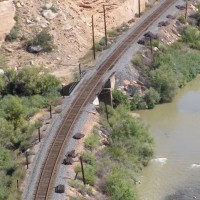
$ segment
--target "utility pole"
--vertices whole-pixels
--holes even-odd
[[[83,180],[84,186],[86,184],[84,172],[83,163],[81,155],[80,157],[81,167]]]
[[[19,180],[17,178],[17,191],[19,191]]]
[[[151,55],[153,54],[152,39],[151,34],[149,38],[150,38],[150,43]]]
[[[138,15],[140,19],[141,13],[141,7],[140,0],[138,0]]]
[[[107,104],[104,102],[106,114],[107,122],[109,120],[108,115],[108,113]]]
[[[93,56],[95,61],[96,56],[95,55],[95,44],[94,31],[94,25],[93,14],[92,17],[92,31],[93,45]]]
[[[26,160],[27,170],[28,168],[28,153],[27,150],[25,154],[26,156]]]
[[[50,118],[52,118],[52,106],[50,104],[49,110],[50,114]]]
[[[62,96],[64,99],[64,85],[62,83]]]
[[[104,17],[104,23],[105,37],[105,43],[107,47],[107,32],[106,19],[106,12],[105,5],[103,5]]]
[[[39,143],[41,140],[41,135],[40,128],[38,128],[38,133]]]
[[[81,67],[81,64],[79,64],[79,71],[80,81],[82,77]]]
[[[187,22],[187,18],[188,6],[188,0],[186,0],[186,4],[185,15],[185,19]]]

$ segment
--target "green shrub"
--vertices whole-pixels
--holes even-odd
[[[137,109],[141,110],[146,109],[147,109],[147,106],[146,102],[142,101],[141,101],[137,103]]]
[[[33,39],[26,42],[26,46],[28,47],[29,46],[38,46],[38,45],[42,47],[43,51],[47,52],[51,52],[54,48],[53,40],[53,36],[49,34],[48,30],[44,29],[46,30],[43,30],[36,35]]]
[[[133,183],[131,184],[126,180],[129,179],[123,172],[121,175],[121,171],[122,170],[118,169],[118,172],[114,171],[106,178],[106,191],[109,195],[111,198],[111,200],[136,200],[136,192],[135,192]]]
[[[9,90],[13,91],[14,88],[18,88],[14,90],[17,94],[26,96],[49,93],[50,92],[57,88],[59,84],[59,82],[54,76],[47,74],[47,73],[43,68],[33,67],[24,67],[24,68],[14,75],[12,82],[9,83],[11,88]]]
[[[69,182],[69,186],[73,187],[74,188],[78,188],[80,184],[81,184],[79,180],[70,180]]]
[[[181,40],[186,43],[192,43],[192,44],[198,41],[199,39],[200,41],[200,30],[199,32],[198,28],[191,26],[186,26],[183,31],[182,33],[182,37]]]
[[[187,22],[184,16],[180,16],[179,18],[178,16],[178,20],[183,24],[187,24],[185,23]]]
[[[95,185],[96,181],[95,171],[96,171],[94,166],[88,165],[84,165],[85,180],[87,184],[92,185],[92,186]]]
[[[174,73],[170,68],[165,66],[161,66],[161,67],[151,72],[152,84],[152,85],[159,94],[160,94],[161,102],[170,102],[173,98],[175,95],[178,88],[178,82],[176,77]]]
[[[70,186],[74,188],[80,193],[85,196],[86,194],[90,196],[93,194],[91,187],[88,185],[83,185],[82,181],[81,183],[80,180],[70,180],[69,183]]]
[[[88,151],[86,151],[84,152],[82,157],[84,162],[90,165],[95,166],[96,166],[96,161],[95,157],[92,152]]]
[[[143,65],[143,59],[142,54],[141,54],[137,53],[139,54],[135,54],[132,60],[132,62],[134,65],[141,66]]]
[[[98,135],[96,134],[92,134],[90,135],[85,139],[84,143],[86,148],[90,149],[91,150],[92,150],[99,146],[100,142],[100,139]]]
[[[52,12],[57,13],[58,11],[56,7],[54,6],[53,5],[50,9]]]
[[[13,166],[13,159],[10,151],[1,148],[0,151],[0,170],[7,170],[11,167]]]
[[[112,93],[113,97],[113,103],[114,107],[116,107],[121,104],[123,104],[127,106],[128,107],[129,107],[129,103],[128,96],[124,94],[123,93],[122,91],[115,89],[114,89]]]
[[[150,109],[154,108],[155,104],[159,103],[160,99],[160,95],[159,94],[155,89],[151,88],[150,89],[146,91],[144,95],[144,99],[146,102],[149,109]]]
[[[11,30],[9,34],[6,36],[5,40],[9,42],[12,42],[16,40],[17,38],[18,40],[19,34],[19,25],[15,25]]]

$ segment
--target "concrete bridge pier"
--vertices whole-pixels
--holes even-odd
[[[105,104],[110,106],[113,107],[112,98],[112,90],[114,89],[115,85],[115,74],[111,76],[105,84],[102,90],[98,96],[95,100],[94,102],[96,103],[94,103],[95,105],[99,102],[104,102]]]

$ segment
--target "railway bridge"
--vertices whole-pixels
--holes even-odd
[[[101,91],[108,79],[111,77],[113,69],[115,65],[119,60],[128,50],[144,33],[160,16],[166,12],[168,8],[175,4],[178,0],[163,0],[147,15],[142,17],[139,24],[138,22],[135,27],[127,32],[126,37],[120,40],[118,44],[110,49],[111,51],[104,60],[93,72],[93,75],[89,77],[86,81],[82,81],[77,94],[71,103],[67,111],[64,115],[60,125],[57,129],[51,144],[47,146],[46,151],[46,155],[41,166],[35,186],[33,195],[28,197],[24,197],[24,199],[29,200],[33,199],[36,200],[47,200],[51,199],[51,197],[58,169],[62,161],[62,157],[67,143],[71,137],[77,121],[78,120],[87,104],[93,102],[95,98]]]

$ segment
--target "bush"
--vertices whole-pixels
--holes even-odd
[[[128,96],[124,94],[123,93],[122,91],[115,89],[114,89],[112,94],[113,96],[113,103],[114,107],[116,107],[121,104],[123,104],[127,106],[128,107],[129,107],[129,103]]]
[[[132,62],[134,65],[141,66],[143,65],[143,61],[142,54],[135,54],[132,60]]]
[[[189,26],[185,27],[182,33],[182,38],[181,40],[186,43],[188,43],[195,44],[199,39],[200,41],[200,30],[199,32],[198,28],[192,26]]]
[[[70,180],[69,183],[70,186],[74,188],[76,188],[76,190],[80,193],[85,196],[86,194],[90,196],[92,195],[92,190],[90,186],[86,185],[86,186],[81,183],[80,181],[76,180]]]
[[[84,152],[82,157],[84,162],[90,165],[95,166],[96,166],[96,161],[95,157],[92,152],[88,151],[86,151]]]
[[[59,86],[59,82],[54,76],[47,74],[47,73],[43,68],[35,67],[25,67],[17,73],[14,72],[13,77],[8,86],[11,93],[16,93],[20,95],[27,96],[36,95],[38,94],[43,95],[50,92]]]
[[[180,16],[179,18],[178,16],[178,19],[182,24],[186,24],[186,20],[184,16]]]
[[[90,149],[91,150],[92,150],[99,146],[100,142],[100,139],[98,135],[96,134],[92,134],[90,135],[85,139],[84,143],[86,148]]]
[[[9,42],[13,42],[14,40],[18,39],[19,35],[19,25],[15,25],[11,30],[9,34],[6,36],[5,40]]]
[[[95,169],[94,166],[88,165],[84,165],[85,180],[87,184],[92,185],[92,186],[95,185],[96,181],[95,173]]]
[[[123,170],[118,169],[117,171],[114,170],[106,179],[106,191],[109,195],[111,198],[111,200],[136,200],[136,193],[134,189],[133,190],[134,183],[130,184],[129,180],[128,182],[127,180],[130,178],[126,176],[128,175],[121,172]]]
[[[26,42],[26,46],[28,47],[29,46],[38,46],[38,45],[42,47],[43,51],[47,52],[51,52],[54,48],[53,40],[53,36],[49,34],[49,33],[46,29],[44,30],[43,30],[36,35],[33,39]]]
[[[161,102],[170,102],[173,98],[175,95],[178,88],[178,82],[176,77],[173,71],[168,67],[163,66],[151,72],[152,84],[152,85],[159,94],[160,94]]]
[[[159,103],[160,99],[160,95],[159,94],[155,89],[151,88],[150,89],[146,91],[144,95],[144,99],[146,102],[149,109],[150,109],[154,108],[155,104]]]

